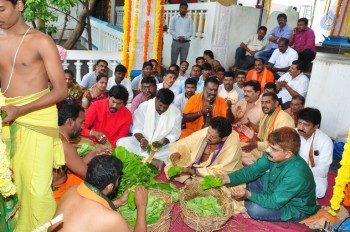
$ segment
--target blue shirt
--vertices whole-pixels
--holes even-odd
[[[292,29],[287,25],[286,25],[282,28],[281,28],[278,26],[277,26],[270,31],[267,37],[267,40],[271,40],[270,39],[273,33],[276,37],[281,37],[289,39],[292,33]],[[273,42],[270,43],[270,48],[276,49],[277,47],[278,49],[278,44]]]

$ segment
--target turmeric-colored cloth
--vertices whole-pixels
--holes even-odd
[[[11,159],[11,163],[14,173],[14,182],[17,188],[17,192],[21,207],[18,213],[18,218],[15,231],[32,231],[50,220],[54,214],[56,207],[51,188],[53,168],[57,168],[65,164],[65,160],[62,143],[59,137],[58,126],[58,115],[56,106],[53,105],[48,107],[35,111],[19,117],[11,124],[3,127],[3,133],[7,151],[10,155]],[[37,93],[26,96],[20,96],[12,98],[5,98],[5,104],[10,105],[19,106],[27,104],[36,100],[47,94],[50,90],[46,89]]]
[[[294,128],[294,121],[289,114],[288,114],[282,110],[280,106],[279,105],[271,115],[265,114],[262,118],[260,122],[259,127],[258,137],[260,140],[258,143],[258,148],[253,150],[249,152],[243,152],[242,159],[244,163],[248,165],[254,162],[259,158],[260,158],[265,150],[268,146],[267,138],[270,133],[275,130],[282,127],[287,127]],[[247,144],[245,143],[241,143],[242,147]]]
[[[292,108],[287,108],[289,109],[283,110],[290,115],[293,119],[295,123],[295,128],[297,125],[297,113],[292,112],[291,109]]]
[[[254,69],[251,69],[247,74],[246,81],[255,80],[259,82],[261,86],[261,93],[264,93],[265,84],[269,82],[273,82],[274,84],[274,77],[273,73],[266,68],[265,68],[261,71],[263,72],[257,73],[258,72]]]
[[[262,109],[261,106],[261,101],[259,98],[254,104],[248,105],[248,102],[244,99],[242,99],[237,102],[237,104],[233,107],[232,112],[233,114],[235,119],[235,123],[245,124],[249,122],[248,121],[256,125],[258,125],[263,115]]]
[[[196,169],[197,174],[201,176],[212,175],[217,176],[221,176],[237,170],[242,168],[242,153],[238,134],[234,131],[230,134],[224,142],[221,148],[215,158],[215,151],[211,153],[207,161],[194,164],[197,154],[206,138],[207,134],[208,128],[206,128],[193,133],[187,137],[177,141],[170,149],[169,156],[173,153],[177,152],[181,154],[181,159],[175,163],[181,167],[189,167],[193,165]],[[164,170],[167,177],[169,179],[167,172],[174,164],[169,160],[168,164],[165,166]],[[189,178],[189,175],[181,175],[179,181],[180,182]]]
[[[183,114],[187,114],[196,113],[202,110],[203,106],[203,92],[202,92],[191,97],[188,101],[183,111]],[[192,134],[192,133],[202,129],[203,127],[204,121],[204,117],[202,114],[202,116],[191,122],[187,122],[186,124],[186,128],[182,130],[180,138],[184,138]],[[221,117],[226,117],[226,104],[224,99],[222,98],[217,96],[213,105],[212,113],[212,117],[223,116]]]
[[[65,182],[56,186],[53,186],[53,192],[56,203],[57,204],[58,204],[62,196],[66,190],[75,185],[79,185],[80,183],[84,181],[83,179],[73,173],[67,173],[67,178]]]

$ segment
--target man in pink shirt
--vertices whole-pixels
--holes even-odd
[[[315,36],[314,31],[310,28],[308,26],[308,19],[306,18],[300,18],[297,23],[297,27],[293,29],[293,32],[289,40],[289,44],[290,46],[294,45],[294,49],[298,52],[299,57],[298,59],[303,61],[306,68],[311,61],[315,59],[316,53],[315,40]]]
[[[91,138],[95,143],[105,144],[109,142],[113,148],[114,148],[119,138],[125,137],[128,135],[131,123],[132,123],[132,116],[129,110],[124,106],[127,102],[128,98],[128,92],[126,88],[122,85],[118,85],[111,88],[108,93],[108,99],[104,99],[97,101],[93,102],[85,113],[85,119],[84,128],[81,133],[82,136]]]

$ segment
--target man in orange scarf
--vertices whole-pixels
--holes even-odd
[[[246,81],[255,80],[256,80],[260,83],[261,87],[261,93],[263,93],[264,92],[265,84],[269,82],[274,82],[274,77],[272,72],[267,69],[264,65],[263,60],[260,58],[256,58],[254,64],[254,69],[251,69],[247,74]]]
[[[126,203],[130,191],[126,191],[120,199],[111,201],[108,196],[114,197],[121,176],[122,168],[122,162],[114,156],[102,155],[92,159],[88,166],[85,182],[82,183],[78,186],[71,187],[63,196],[58,207],[55,216],[64,213],[63,222],[51,227],[49,231],[119,231],[123,232],[130,231],[127,223],[123,217],[116,211],[116,207]],[[135,231],[146,231],[146,221],[147,191],[142,185],[135,188],[135,203],[137,207],[137,214]]]
[[[264,115],[260,121],[258,135],[255,134],[253,128],[250,128],[244,125],[241,126],[241,129],[245,135],[249,138],[249,142],[246,144],[242,144],[243,155],[242,158],[243,162],[247,164],[251,164],[260,157],[268,146],[267,139],[270,133],[275,130],[282,127],[289,127],[294,128],[294,121],[290,115],[283,111],[279,105],[278,96],[274,93],[270,92],[268,93],[264,93],[262,96],[261,104]]]
[[[188,136],[197,131],[209,126],[209,122],[211,118],[219,116],[228,117],[229,120],[232,121],[233,117],[231,110],[227,109],[225,101],[223,98],[217,96],[218,92],[219,82],[216,78],[210,77],[205,80],[203,92],[202,92],[191,97],[188,101],[183,111],[183,123],[186,123],[186,128],[182,130],[180,138],[184,138]]]

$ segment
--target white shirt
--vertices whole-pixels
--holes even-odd
[[[252,35],[242,42],[251,50],[254,51],[260,51],[265,48],[266,48],[269,43],[269,41],[268,41],[264,38],[261,40],[258,39],[258,34],[253,34],[255,35]],[[248,52],[246,52],[246,56],[253,56]]]
[[[138,109],[134,111],[133,118],[133,123],[132,130],[133,134],[140,133],[145,134],[144,129],[145,121],[147,110],[148,104],[154,104],[154,102],[152,101],[146,101],[141,104]],[[169,108],[171,107],[175,107],[176,109],[176,115],[172,115],[176,119],[171,131],[166,137],[169,141],[171,143],[175,142],[179,137],[181,133],[181,131],[182,113],[172,104],[170,104]],[[159,124],[159,119],[160,115],[156,112],[155,125],[155,129]]]
[[[325,133],[318,129],[317,129],[311,137],[306,140],[304,137],[300,136],[301,141],[301,145],[299,153],[302,158],[310,165],[309,155],[311,144],[313,144],[315,167],[311,168],[316,184],[316,197],[321,198],[324,196],[327,189],[327,175],[331,164],[333,160],[333,145],[332,141]]]
[[[173,103],[182,113],[185,106],[189,99],[185,96],[185,93],[182,93],[176,96],[174,101]]]
[[[189,40],[193,33],[193,24],[192,20],[188,17],[187,16],[183,17],[179,15],[176,15],[171,18],[170,23],[169,30],[170,28],[170,34],[172,35],[173,39],[178,40],[180,35],[185,37],[185,40]]]
[[[133,90],[141,90],[141,82],[143,78],[142,73],[140,75],[135,77],[131,82],[132,91]],[[160,83],[159,82],[158,78],[154,78],[156,81],[156,83]]]
[[[291,66],[291,65],[293,61],[298,60],[298,54],[293,48],[289,47],[288,47],[286,51],[283,54],[279,49],[275,49],[271,57],[268,62],[275,65],[274,66],[274,67],[279,68],[285,68]],[[280,76],[284,74],[286,72],[277,72]]]
[[[295,91],[297,92],[305,98],[307,94],[309,82],[309,78],[302,73],[300,73],[297,77],[293,78],[292,77],[289,72],[287,72],[277,80],[279,81],[277,82],[286,81],[289,86]],[[286,88],[282,87],[279,92],[278,95],[279,98],[282,98],[282,102],[283,104],[287,102],[292,100],[292,96],[291,95]]]
[[[131,83],[129,79],[125,78],[124,77],[120,84],[124,86],[127,90],[129,94],[127,103],[131,103],[131,102],[133,98],[133,92],[131,87]],[[114,85],[118,85],[117,84],[115,81],[115,77],[113,76],[108,79],[107,88],[107,90],[110,90]]]
[[[222,84],[223,87],[220,89],[219,87],[219,91],[218,96],[221,97],[226,100],[230,100],[232,104],[231,108],[232,107],[233,108],[238,101],[238,95],[237,91],[233,88],[231,91],[227,92],[225,88],[224,89],[224,84]]]
[[[179,88],[176,86],[172,85],[169,89],[174,93],[175,97],[179,94]],[[157,83],[157,91],[159,91],[159,90],[164,88],[163,85],[163,83],[159,83],[158,85]]]

